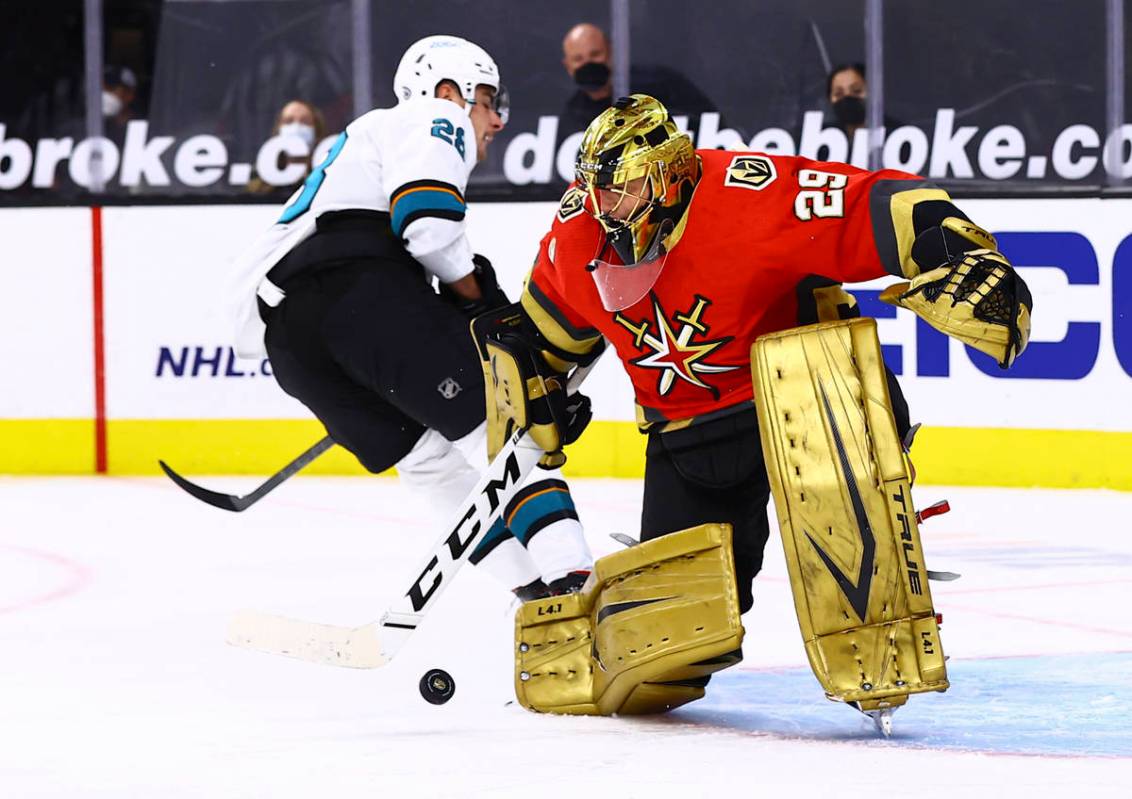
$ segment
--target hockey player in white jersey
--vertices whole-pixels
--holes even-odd
[[[487,259],[473,254],[465,234],[465,190],[469,175],[507,119],[507,97],[494,60],[478,45],[453,36],[430,36],[410,46],[393,77],[398,106],[371,111],[349,124],[279,217],[237,265],[238,353],[246,357],[269,355],[278,385],[313,411],[333,438],[374,474],[395,466],[403,484],[427,494],[430,506],[440,514],[452,510],[474,486],[486,458],[485,409],[481,363],[468,330],[471,316],[508,304]],[[530,478],[471,557],[525,599],[577,589],[593,565],[568,488],[558,474],[541,471]],[[589,408],[581,407],[578,419],[579,433]]]

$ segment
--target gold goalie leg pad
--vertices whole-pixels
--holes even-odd
[[[866,711],[902,705],[910,693],[947,690],[946,670],[910,490],[909,469],[896,431],[874,319],[856,319],[808,326],[761,337],[752,347],[752,366],[763,449],[779,521],[796,609],[811,666],[829,698],[849,702]]]
[[[638,714],[662,712],[702,697],[707,675],[738,662],[742,635],[729,525],[709,524],[664,536],[597,560],[592,577],[580,593],[528,602],[519,609],[516,619],[516,694],[522,706],[535,711],[587,715]]]

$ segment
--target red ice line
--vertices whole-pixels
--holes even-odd
[[[946,591],[946,596],[952,596],[964,594],[977,594],[1022,591],[1064,588],[1086,587],[1090,588],[1103,585],[1124,584],[1132,582],[1132,578],[1114,579],[1115,580],[1067,582],[1014,586],[1003,586],[991,588],[953,590]]]
[[[67,597],[82,590],[90,579],[90,571],[81,564],[58,554],[22,547],[6,545],[0,548],[49,562],[66,570],[68,574],[66,581],[62,586],[50,592],[19,601],[14,604],[0,607],[0,615],[24,610]]]
[[[944,606],[944,610],[960,610],[990,616],[1045,625],[1055,626],[1078,630],[1132,638],[1132,630],[1125,630],[1113,629],[1031,616],[1021,614],[1007,613],[989,610],[983,607],[976,607],[961,605],[956,605],[949,602]]]

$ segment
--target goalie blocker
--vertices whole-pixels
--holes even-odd
[[[576,441],[592,417],[590,400],[584,394],[566,392],[567,374],[574,367],[586,367],[595,362],[604,349],[600,342],[582,359],[561,353],[532,326],[519,304],[515,304],[478,316],[472,323],[472,334],[480,354],[487,391],[487,420],[489,457],[493,457],[501,444],[515,429],[526,429],[529,436],[545,453],[538,463],[542,468],[555,469],[566,463],[563,447]]]

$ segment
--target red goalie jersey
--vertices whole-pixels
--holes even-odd
[[[618,312],[605,311],[588,265],[603,251],[604,232],[588,212],[583,193],[572,187],[564,196],[552,228],[545,237],[521,300],[524,309],[552,345],[568,354],[583,355],[603,336],[614,346],[634,386],[641,426],[716,416],[746,407],[754,400],[749,359],[750,345],[763,334],[817,321],[857,315],[854,299],[840,288],[841,282],[859,282],[886,275],[910,277],[920,272],[910,256],[917,212],[926,205],[950,202],[947,194],[912,175],[895,171],[866,172],[845,164],[818,162],[798,157],[700,150],[702,173],[689,205],[682,234],[667,255],[660,275],[645,298]]]

